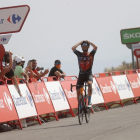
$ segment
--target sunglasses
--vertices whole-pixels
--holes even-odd
[[[56,65],[60,65],[62,63],[57,63],[59,62],[55,63]]]
[[[88,46],[88,44],[87,43],[83,43],[82,46]]]

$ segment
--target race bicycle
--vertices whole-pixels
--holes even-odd
[[[88,102],[88,94],[85,92],[87,92],[87,88],[86,87],[90,85],[86,85],[86,84],[81,86],[81,85],[72,85],[71,83],[71,92],[73,92],[72,88],[75,87],[79,87],[80,86],[80,93],[78,103],[78,116],[79,124],[82,125],[83,121],[84,113],[85,115],[85,119],[87,123],[89,122],[90,118],[90,109],[92,109],[87,106]],[[85,87],[85,91],[84,88],[83,87]],[[80,105],[81,103],[81,107]]]

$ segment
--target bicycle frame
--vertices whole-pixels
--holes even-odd
[[[81,94],[81,91],[79,96],[78,103],[78,114],[79,124],[81,125],[83,121],[83,114],[85,114],[85,118],[87,123],[89,122],[90,114],[90,108],[87,107],[87,99],[88,95],[87,97],[88,94],[86,92],[87,92],[87,88],[86,87],[90,85],[85,85],[87,84],[83,85],[72,85],[71,83],[71,92],[73,92],[72,89],[72,87],[76,86],[77,87],[78,86],[83,88],[83,86],[85,87],[85,90],[84,91],[85,91],[85,95],[83,95],[83,94],[83,90]],[[82,106],[82,108],[79,107]],[[82,96],[81,98],[79,97]]]

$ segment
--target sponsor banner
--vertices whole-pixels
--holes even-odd
[[[26,85],[27,84],[19,84],[19,87],[21,91],[22,97],[20,97],[14,85],[8,85],[9,90],[13,100],[15,106],[17,110],[18,115],[20,119],[25,118],[32,116],[37,116],[36,108],[35,107],[34,102],[30,93]]]
[[[64,92],[59,82],[60,81],[55,81],[51,82],[45,82],[45,84],[51,98],[53,105],[55,109],[55,111],[59,111],[63,110],[70,109],[69,105]]]
[[[127,78],[126,75],[120,75],[118,76],[112,76],[114,82],[116,86],[118,92],[121,99],[133,98],[134,97],[131,87]]]
[[[104,100],[102,94],[98,85],[95,78],[93,78],[92,91],[93,89],[92,93],[92,97],[91,100],[92,104],[95,104],[104,103]]]
[[[39,82],[32,82],[34,83],[30,83],[29,86],[33,99],[34,99],[34,103],[36,104],[36,108],[38,113],[38,115],[49,113],[54,112],[53,106],[51,100],[44,84],[45,83]]]
[[[71,88],[71,83],[72,85],[76,85],[77,81],[78,80],[71,80],[69,81],[60,81],[61,86],[62,86],[66,96],[67,96],[67,97],[72,108],[72,109],[77,108],[78,108],[78,103],[77,98],[76,87],[73,87],[73,92],[71,92],[70,86]]]
[[[140,58],[140,49],[135,49],[134,52],[135,57]]]
[[[5,85],[1,85],[0,88],[0,122],[4,122],[14,120],[18,120],[18,115],[17,115],[15,107],[9,92],[6,86]]]
[[[18,6],[10,7],[0,8],[0,34],[4,34],[8,33],[19,32],[21,29],[25,21],[30,9],[28,5],[20,5],[22,6]]]
[[[128,74],[126,75],[130,84],[132,90],[135,97],[136,97],[140,96],[140,80],[137,73],[133,74]]]
[[[121,32],[121,36],[122,44],[127,44],[131,43],[131,44],[135,43],[140,42],[140,28],[133,28],[129,29],[125,29],[121,30],[120,34]]]
[[[13,34],[8,34],[10,35],[0,35],[0,44],[7,44],[9,41],[12,35]]]
[[[97,81],[101,91],[104,98],[105,103],[110,102],[116,101],[120,100],[120,98],[115,85],[111,76],[109,77],[104,77],[96,78]]]

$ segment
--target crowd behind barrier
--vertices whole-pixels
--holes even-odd
[[[0,85],[0,112],[1,116],[0,119],[0,123],[6,122],[6,123],[10,124],[9,122],[16,120],[14,124],[19,125],[22,130],[21,119],[29,118],[25,120],[29,121],[36,120],[41,125],[40,117],[42,114],[44,118],[54,117],[58,122],[58,116],[61,114],[71,114],[72,117],[75,117],[76,115],[73,110],[78,108],[77,96],[75,87],[72,93],[70,88],[71,84],[75,85],[77,81],[77,76],[66,76],[63,80],[56,77],[55,81],[52,79],[55,77],[43,77],[40,82],[34,82],[30,80],[29,84],[24,82],[19,84],[19,87],[21,91],[22,96],[21,98],[13,84],[8,84],[1,80],[2,85]],[[119,104],[123,107],[126,102],[122,103],[124,99],[129,99],[126,101],[132,101],[137,104],[140,96],[140,70],[127,70],[124,72],[98,73],[93,76],[93,82],[92,89],[93,87],[92,98],[92,105],[96,105],[100,107],[105,107],[107,111],[113,104]]]

